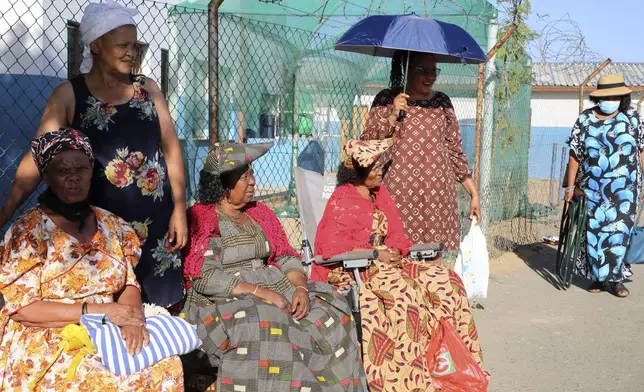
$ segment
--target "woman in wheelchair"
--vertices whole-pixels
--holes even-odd
[[[326,392],[367,391],[356,328],[347,303],[335,288],[325,283],[309,282],[299,256],[289,243],[277,216],[264,204],[252,201],[256,183],[250,163],[268,152],[270,144],[245,144],[230,143],[217,146],[209,152],[200,179],[197,204],[189,209],[189,241],[184,264],[184,272],[189,287],[183,313],[188,321],[197,325],[197,330],[203,343],[202,348],[212,365],[218,367],[217,392],[249,391],[282,392],[297,390]]]
[[[376,249],[380,257],[360,274],[360,306],[364,368],[371,391],[433,391],[431,370],[426,368],[424,358],[433,328],[442,317],[452,318],[456,329],[477,362],[482,365],[482,355],[472,314],[463,284],[455,273],[441,266],[415,263],[407,258],[411,244],[406,236],[394,202],[385,187],[381,187],[383,167],[380,157],[391,145],[391,139],[377,141],[350,140],[345,147],[347,161],[339,165],[337,187],[328,203],[317,231],[314,250],[325,259],[353,250]],[[311,279],[330,283],[342,290],[355,283],[354,275],[340,266],[331,269],[314,263]],[[420,189],[409,189],[411,193],[427,191]]]

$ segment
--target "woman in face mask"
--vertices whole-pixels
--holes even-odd
[[[582,112],[575,124],[568,142],[570,152],[565,200],[569,203],[573,198],[586,197],[588,206],[586,236],[582,240],[580,254],[575,266],[575,273],[592,281],[589,291],[595,293],[605,290],[619,297],[626,297],[630,294],[623,283],[625,270],[624,256],[636,218],[640,196],[640,188],[642,172],[642,152],[644,148],[644,130],[638,112],[631,107],[631,90],[626,87],[622,75],[605,75],[599,79],[596,91],[589,95],[595,106]]]

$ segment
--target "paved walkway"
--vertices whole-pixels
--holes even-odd
[[[493,260],[488,299],[481,302],[484,310],[474,310],[484,352],[485,367],[493,374],[489,392],[596,392],[613,391],[636,392],[644,391],[642,372],[644,368],[644,283],[644,266],[634,266],[634,282],[626,284],[632,294],[624,300],[606,293],[592,294],[583,290],[584,282],[577,282],[567,291],[560,290],[552,273],[554,269],[555,249],[539,245],[521,250],[518,254],[506,254],[498,260]]]

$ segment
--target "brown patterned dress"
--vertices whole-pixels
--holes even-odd
[[[457,331],[475,359],[482,367],[482,354],[477,331],[463,284],[455,273],[441,266],[414,263],[406,258],[400,268],[376,260],[366,271],[361,272],[360,305],[364,367],[370,392],[402,392],[433,391],[431,372],[425,365],[424,359],[435,323],[443,317],[451,318]],[[385,249],[384,240],[390,230],[387,218],[381,210],[374,208],[371,242],[376,249]],[[341,268],[333,268],[328,276],[329,283],[345,291],[354,280],[353,274]]]
[[[387,118],[392,109],[394,95],[388,90],[384,90],[376,96],[369,114],[365,132],[361,136],[362,140],[382,139],[394,136],[394,146],[385,153],[386,158],[393,159],[392,164],[385,177],[384,181],[398,209],[408,238],[414,243],[424,243],[443,242],[449,251],[457,251],[460,243],[457,192],[456,184],[472,177],[466,157],[462,149],[462,140],[458,123],[452,104],[448,96],[438,91],[429,100],[409,101],[409,109],[404,123],[391,128]]]

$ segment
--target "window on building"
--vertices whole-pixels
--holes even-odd
[[[80,73],[80,67],[82,59],[83,45],[80,36],[80,24],[74,21],[67,21],[67,60],[68,78],[72,78]]]
[[[167,98],[168,85],[169,81],[168,80],[169,58],[169,51],[166,49],[161,49],[161,86],[160,86],[165,97]]]
[[[147,43],[141,42],[137,42],[136,47],[136,55],[132,71],[133,74],[138,74],[142,73],[142,69],[149,46]]]

